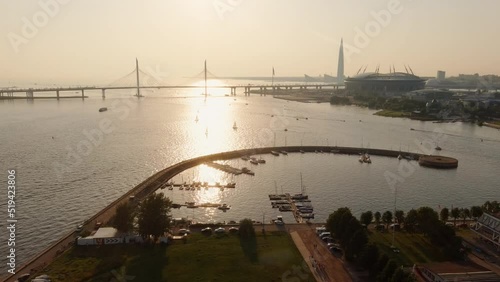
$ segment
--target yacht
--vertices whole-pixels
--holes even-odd
[[[294,200],[308,199],[308,195],[307,195],[303,193],[297,193],[299,194],[295,194],[291,196],[291,199]]]
[[[219,206],[218,209],[221,210],[225,211],[230,209],[230,205],[229,207],[227,204],[223,204]]]

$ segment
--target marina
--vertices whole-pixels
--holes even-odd
[[[239,175],[243,173],[245,174],[254,175],[254,172],[245,167],[244,167],[241,169],[235,168],[228,165],[225,165],[213,162],[206,162],[205,164],[210,167],[223,171],[227,173],[230,173],[235,175]]]

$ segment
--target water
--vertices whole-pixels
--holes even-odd
[[[481,204],[487,200],[499,200],[498,180],[500,131],[494,129],[461,123],[440,124],[373,116],[373,111],[356,107],[313,103],[306,104],[256,96],[225,97],[223,90],[213,92],[206,102],[198,91],[157,90],[142,93],[148,97],[139,100],[126,91],[109,91],[105,100],[100,99],[100,93],[86,93],[92,97],[83,101],[78,99],[70,100],[0,101],[0,153],[2,177],[6,182],[8,169],[17,169],[17,257],[21,264],[143,180],[158,171],[181,160],[212,153],[237,149],[278,145],[332,145],[419,151],[430,140],[444,149],[439,154],[459,158],[459,167],[455,170],[437,170],[412,166],[405,160],[372,156],[372,164],[360,164],[355,156],[327,154],[292,154],[276,157],[271,155],[261,156],[268,162],[264,165],[254,166],[242,160],[226,161],[236,167],[249,166],[256,172],[255,176],[231,176],[204,166],[193,168],[176,177],[176,182],[194,180],[224,183],[235,180],[237,189],[213,189],[196,191],[160,190],[178,204],[188,201],[226,203],[233,207],[227,212],[202,208],[173,210],[173,217],[186,217],[205,222],[237,221],[246,217],[266,222],[280,213],[272,209],[267,194],[275,192],[275,180],[278,192],[300,192],[300,174],[315,209],[316,221],[324,221],[330,213],[339,207],[348,206],[357,215],[366,210],[378,211],[393,210],[394,190],[385,178],[391,172],[402,180],[397,186],[397,207],[406,210],[426,205],[435,208],[449,206],[467,207]],[[291,214],[284,212],[285,221],[292,222]],[[6,211],[6,199],[0,203],[0,209]],[[108,107],[108,112],[98,113],[99,107]],[[1,253],[6,254],[6,243],[1,244]],[[234,121],[239,126],[236,131],[232,129]],[[6,242],[6,233],[2,233],[2,242]]]

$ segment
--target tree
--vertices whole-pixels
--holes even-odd
[[[253,223],[251,219],[244,219],[240,221],[239,229],[239,233],[240,237],[246,239],[253,238],[256,236],[255,231],[253,225]]]
[[[409,232],[413,232],[414,230],[414,228],[417,223],[417,212],[415,209],[411,209],[407,214],[405,219],[405,223],[404,226],[405,230]]]
[[[474,219],[477,220],[477,218],[481,216],[483,213],[482,209],[480,208],[482,207],[476,206],[472,206],[471,209],[471,214]]]
[[[463,220],[463,224],[465,224],[465,222],[466,218],[470,218],[470,210],[467,208],[462,208],[464,209],[460,209],[460,216]]]
[[[381,213],[377,211],[378,212],[375,212],[374,216],[376,225],[378,226],[380,224],[381,214]]]
[[[405,214],[404,211],[400,210],[396,210],[395,215],[395,216],[397,223],[402,224],[404,222],[404,218]]]
[[[370,276],[373,278],[377,277],[382,271],[386,265],[389,260],[389,258],[386,254],[382,254],[378,259],[376,263],[374,264],[370,270]]]
[[[440,213],[440,217],[441,221],[446,222],[448,221],[449,217],[449,209],[445,207],[446,208],[441,209]]]
[[[346,258],[351,261],[359,257],[360,254],[365,247],[368,242],[368,238],[364,229],[360,228],[353,233],[351,237],[347,247],[345,251]]]
[[[326,226],[329,231],[336,235],[340,238],[342,236],[340,236],[345,227],[352,216],[351,212],[350,212],[349,208],[345,207],[336,210],[334,213],[330,214],[329,218],[328,218]]]
[[[153,236],[155,243],[159,236],[163,235],[168,228],[170,224],[170,213],[172,202],[162,194],[152,194],[143,200],[140,206],[138,213],[138,218],[139,234],[144,237]]]
[[[390,280],[394,274],[394,273],[398,267],[396,262],[394,260],[390,259],[386,264],[382,271],[377,278],[377,281],[385,282]]]
[[[365,247],[358,258],[358,262],[362,267],[367,268],[368,268],[376,263],[379,256],[379,250],[378,248],[375,244],[371,243],[365,246]]]
[[[417,211],[417,222],[424,233],[428,235],[429,233],[439,221],[438,214],[432,208],[428,207],[420,207]]]
[[[382,214],[382,219],[386,226],[386,230],[388,227],[388,226],[392,221],[393,215],[391,211],[385,211],[383,215]]]
[[[455,209],[454,207],[451,211],[451,215],[454,220],[454,226],[456,226],[456,219],[460,217],[460,209],[455,207]]]
[[[361,214],[360,219],[361,223],[368,227],[368,226],[373,220],[373,213],[370,211],[368,211]]]
[[[116,211],[113,222],[113,227],[114,227],[119,231],[125,233],[127,233],[133,229],[133,222],[134,216],[132,207],[127,203],[123,203],[119,205],[118,204]]]

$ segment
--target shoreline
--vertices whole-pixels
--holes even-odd
[[[333,151],[338,154],[343,154],[356,155],[367,152],[371,155],[375,155],[395,158],[400,154],[410,156],[417,161],[421,154],[416,153],[382,149],[372,149],[353,147],[321,146],[283,146],[279,147],[268,147],[236,150],[223,152],[197,157],[179,162],[164,169],[154,174],[143,181],[101,210],[83,223],[83,230],[92,230],[97,222],[107,223],[115,213],[116,207],[120,204],[131,201],[131,195],[135,204],[152,193],[159,189],[161,185],[169,180],[176,175],[188,169],[204,163],[212,161],[233,159],[248,155],[269,154],[273,151],[286,151],[290,153],[298,153],[302,150],[305,152],[313,153],[319,150],[329,153]],[[75,230],[70,232],[41,251],[16,270],[16,274],[6,277],[2,277],[3,281],[13,281],[24,273],[28,273],[32,270],[39,270],[44,268],[49,265],[52,261],[70,248],[73,244],[78,235]]]

